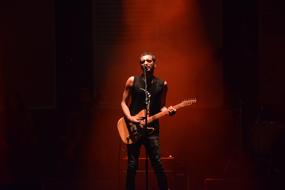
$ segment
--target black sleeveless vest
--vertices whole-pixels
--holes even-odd
[[[140,76],[135,76],[133,85],[131,89],[131,96],[132,100],[131,102],[130,109],[131,115],[135,115],[139,112],[145,108],[145,93],[141,88],[145,89],[144,88],[145,86],[144,77]],[[148,91],[151,95],[150,102],[150,115],[153,115],[159,112],[164,105],[161,105],[161,100],[164,88],[164,81],[159,79],[160,78],[153,77],[152,80],[148,81]],[[158,129],[159,127],[159,121],[157,120],[150,125]]]

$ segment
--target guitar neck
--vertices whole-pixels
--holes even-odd
[[[158,119],[164,116],[169,115],[168,110],[163,110],[165,111],[162,111],[154,115],[149,118],[149,122],[153,122],[153,121]],[[180,104],[178,104],[172,107],[175,107],[173,108],[177,110],[183,107],[185,107]]]

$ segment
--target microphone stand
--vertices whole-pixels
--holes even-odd
[[[147,134],[147,117],[149,113],[150,103],[150,96],[151,96],[149,92],[147,90],[148,86],[147,85],[147,78],[146,67],[143,67],[144,75],[145,89],[144,87],[145,97],[145,116],[144,120],[145,118],[144,133],[145,138]],[[145,151],[145,176],[146,190],[150,189],[149,188],[148,171],[148,153],[146,149]]]

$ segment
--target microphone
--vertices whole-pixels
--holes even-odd
[[[145,71],[150,71],[151,69],[146,66],[148,65],[144,64],[142,66]]]

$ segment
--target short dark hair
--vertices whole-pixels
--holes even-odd
[[[146,56],[144,55],[148,55],[152,56],[152,59],[155,64],[156,60],[156,57],[152,52],[147,51],[143,52],[140,56],[139,59],[141,59],[141,57]],[[140,61],[141,60],[139,60],[139,61]]]

